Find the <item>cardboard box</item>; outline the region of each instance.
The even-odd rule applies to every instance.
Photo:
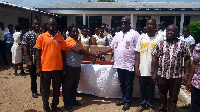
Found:
[[[90,51],[94,53],[98,53],[100,50],[100,52],[105,50],[109,48],[109,46],[96,45],[93,45],[89,46],[84,46],[84,49],[87,49],[85,50]],[[105,61],[109,61],[113,60],[112,57],[112,52],[111,52],[109,53],[108,53],[104,55],[105,57]],[[84,61],[88,61],[90,60],[84,57],[83,60]]]

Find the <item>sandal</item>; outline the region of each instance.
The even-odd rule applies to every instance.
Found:
[[[136,112],[142,112],[143,111],[143,107],[141,106],[139,106],[136,110]]]
[[[155,112],[151,107],[147,108],[149,109],[149,112]]]

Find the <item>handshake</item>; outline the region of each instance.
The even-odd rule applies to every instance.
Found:
[[[97,53],[91,53],[94,54],[89,57],[89,58],[92,63],[94,63],[96,60],[105,61],[105,57],[102,52],[103,51],[97,51]]]

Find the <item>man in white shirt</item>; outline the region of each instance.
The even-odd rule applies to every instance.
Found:
[[[154,105],[154,97],[155,85],[151,77],[151,65],[152,57],[151,53],[153,49],[159,41],[163,39],[162,36],[156,34],[156,20],[154,19],[148,19],[146,25],[147,31],[148,32],[141,35],[138,40],[136,48],[136,56],[135,69],[135,73],[136,75],[139,79],[140,89],[140,93],[139,102],[140,106],[137,108],[136,112],[142,112],[142,110],[146,107],[148,107],[149,111],[150,112],[156,112],[152,109]]]
[[[163,20],[160,24],[161,28],[162,29],[158,31],[158,34],[162,36],[164,38],[166,38],[166,34],[165,23]]]

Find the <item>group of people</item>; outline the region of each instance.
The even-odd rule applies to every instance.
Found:
[[[199,102],[200,85],[199,63],[200,57],[200,46],[198,43],[195,47],[195,39],[189,35],[189,27],[183,27],[183,36],[177,38],[178,32],[178,27],[172,24],[165,29],[157,30],[156,19],[148,19],[146,25],[146,32],[143,32],[141,35],[130,27],[130,19],[127,15],[121,19],[121,25],[122,31],[115,33],[114,29],[109,32],[109,25],[103,25],[99,28],[95,28],[95,35],[91,35],[91,29],[84,28],[80,31],[76,26],[71,26],[69,29],[69,34],[65,34],[66,41],[63,36],[57,33],[57,24],[56,20],[52,18],[48,19],[47,26],[47,31],[43,33],[40,32],[40,20],[34,20],[32,26],[33,30],[23,34],[23,37],[15,27],[17,34],[17,39],[14,38],[16,45],[11,46],[12,48],[17,50],[21,49],[19,46],[23,45],[23,51],[25,55],[31,78],[31,88],[33,98],[38,98],[37,89],[37,85],[36,81],[38,75],[40,78],[40,85],[43,103],[43,108],[45,112],[49,112],[51,107],[53,111],[61,111],[57,106],[59,103],[60,88],[62,84],[64,106],[67,111],[72,111],[73,106],[81,106],[82,104],[76,100],[76,96],[78,85],[80,79],[81,65],[83,57],[84,56],[92,61],[109,52],[114,51],[114,63],[113,68],[117,69],[122,95],[122,99],[116,103],[117,107],[123,105],[122,110],[126,111],[130,109],[133,90],[133,81],[135,77],[139,78],[140,89],[139,106],[135,111],[138,112],[142,112],[144,108],[148,108],[150,112],[154,112],[154,97],[155,85],[158,85],[160,98],[159,99],[159,106],[158,108],[159,112],[175,112],[178,99],[178,95],[180,90],[181,84],[184,83],[189,91],[191,87],[192,107],[192,111],[196,112],[200,111],[200,100]],[[107,49],[99,53],[95,53],[88,51],[82,47],[86,45],[105,45],[109,46]],[[51,104],[49,106],[49,98],[51,81],[52,79],[53,91],[53,99]],[[184,62],[184,75],[182,75],[183,64]],[[190,66],[191,62],[190,59],[193,59],[191,68]],[[18,39],[23,40],[20,44]],[[0,32],[3,31],[1,26]],[[4,35],[4,39],[8,40]],[[18,61],[18,58],[13,60]],[[169,97],[166,96],[169,92]],[[167,32],[164,35],[163,32]],[[7,35],[8,33],[3,34]]]
[[[114,36],[115,36],[116,32],[117,32],[121,31],[120,28],[116,31],[116,29],[115,28],[111,28],[109,31],[109,25],[104,23],[103,23],[99,29],[99,27],[95,28],[95,31],[93,36],[92,34],[92,30],[89,28],[87,28],[83,25],[81,29],[78,28],[79,33],[78,37],[78,41],[79,39],[83,45],[84,46],[96,45],[105,46],[109,46],[112,41]],[[72,24],[69,28],[67,32],[64,28],[64,32],[63,30],[62,34],[66,39],[69,35],[69,30],[76,25]]]

